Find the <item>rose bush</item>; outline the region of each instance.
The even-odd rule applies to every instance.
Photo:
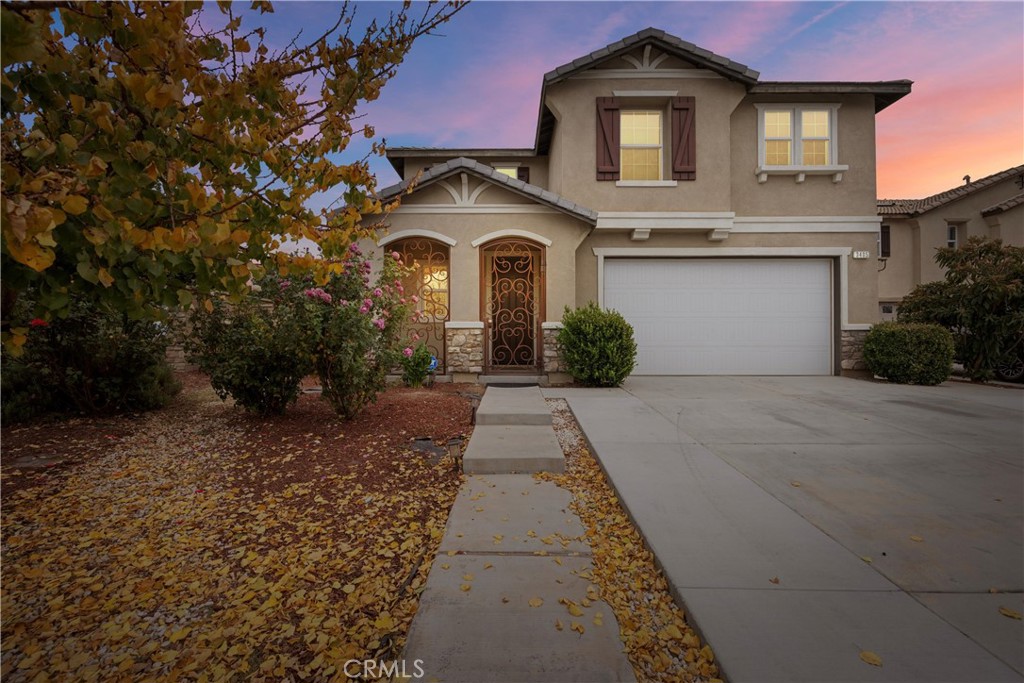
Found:
[[[279,413],[298,398],[303,377],[316,372],[320,380],[323,396],[345,419],[353,417],[384,388],[388,372],[399,365],[401,350],[400,340],[412,301],[405,299],[401,281],[404,271],[397,254],[385,258],[375,281],[371,283],[372,264],[356,245],[350,247],[344,270],[319,287],[311,279],[267,277],[255,287],[253,296],[239,304],[216,303],[210,311],[197,307],[192,315],[193,336],[187,348],[190,360],[210,375],[212,384],[222,399],[231,396],[240,406],[258,413]]]

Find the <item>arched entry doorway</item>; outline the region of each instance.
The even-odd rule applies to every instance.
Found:
[[[446,345],[445,324],[450,318],[450,247],[436,240],[422,237],[411,237],[388,244],[388,249],[398,252],[402,261],[411,271],[402,281],[406,298],[416,296],[418,301],[415,305],[418,320],[408,323],[407,331],[411,334],[418,334],[421,340],[438,360],[439,373],[444,372],[446,367]]]
[[[542,365],[540,324],[544,319],[544,248],[529,240],[504,238],[486,244],[481,247],[481,317],[484,322],[485,368],[488,373],[514,372],[538,372]]]

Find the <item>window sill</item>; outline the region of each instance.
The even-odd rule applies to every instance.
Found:
[[[678,181],[672,180],[632,180],[619,180],[615,182],[617,187],[678,187]]]
[[[756,167],[755,172],[759,183],[766,183],[769,175],[794,176],[797,183],[803,183],[807,175],[831,175],[834,183],[841,182],[844,172],[850,169],[848,165],[831,165],[829,166],[786,166]]]

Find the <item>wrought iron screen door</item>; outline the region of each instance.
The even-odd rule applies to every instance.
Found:
[[[446,373],[446,336],[444,324],[450,317],[450,302],[449,247],[428,238],[409,238],[396,243],[389,248],[400,253],[403,264],[412,269],[402,282],[406,298],[416,297],[415,311],[418,315],[416,321],[409,323],[406,329],[409,336],[416,334],[438,360],[438,373]]]
[[[543,253],[540,247],[521,240],[506,240],[486,246],[482,252],[482,285],[483,315],[487,348],[486,360],[489,371],[508,371],[512,370],[535,371],[539,365],[538,343],[540,338],[538,329],[543,317],[543,286],[542,275]]]

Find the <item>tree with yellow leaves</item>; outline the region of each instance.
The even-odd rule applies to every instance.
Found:
[[[355,28],[353,6],[343,5],[334,24],[312,39],[274,50],[264,43],[264,27],[247,28],[230,1],[204,7],[202,2],[2,2],[2,199],[3,341],[15,354],[25,342],[28,327],[10,316],[19,295],[30,289],[37,306],[31,315],[48,320],[66,315],[72,298],[82,297],[117,308],[134,318],[161,319],[169,307],[186,306],[219,291],[238,299],[247,293],[250,282],[268,270],[312,272],[320,282],[343,270],[347,244],[364,235],[361,216],[384,211],[364,157],[344,164],[333,160],[356,135],[372,139],[375,131],[357,121],[356,106],[376,99],[415,41],[449,19],[462,3],[409,5],[360,31]],[[314,194],[343,186],[343,211],[313,211],[305,205]],[[289,254],[279,249],[283,241],[302,239],[316,243],[320,254]],[[270,2],[252,2],[250,12],[274,12]]]

